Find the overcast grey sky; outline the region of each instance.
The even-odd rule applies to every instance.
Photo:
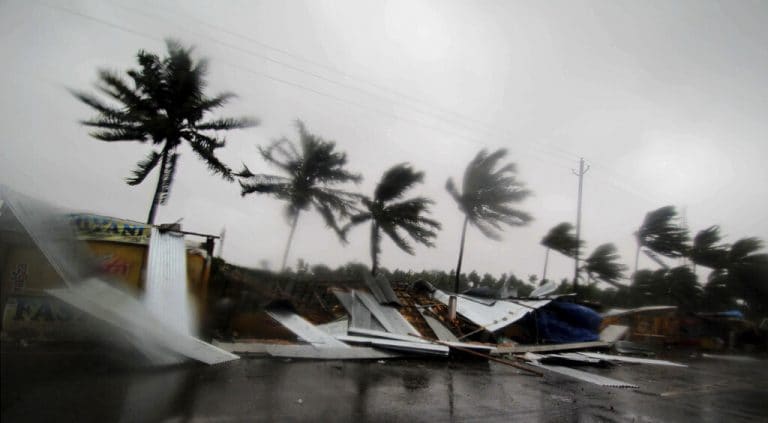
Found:
[[[433,250],[419,246],[411,257],[385,240],[381,264],[390,268],[449,270],[455,266],[462,216],[443,186],[448,177],[460,178],[466,164],[480,148],[506,148],[534,196],[519,206],[536,217],[531,226],[507,229],[502,243],[484,239],[476,229],[468,232],[465,269],[491,273],[540,274],[545,252],[538,242],[548,229],[562,221],[576,221],[577,178],[570,172],[582,155],[591,166],[584,183],[583,234],[589,250],[604,242],[616,242],[626,264],[633,264],[633,232],[647,211],[669,204],[684,210],[693,232],[718,223],[731,241],[744,236],[768,237],[768,2],[764,1],[392,1],[99,1],[0,1],[0,119],[2,131],[0,181],[19,191],[70,208],[137,220],[145,220],[154,185],[154,174],[140,187],[128,187],[123,180],[149,147],[138,143],[104,143],[91,139],[77,121],[93,114],[67,92],[67,88],[90,90],[100,67],[123,71],[133,65],[139,48],[163,53],[166,36],[196,46],[196,54],[210,58],[210,91],[235,91],[239,96],[221,114],[255,116],[263,122],[258,128],[231,133],[220,157],[235,168],[244,161],[255,171],[270,171],[259,158],[256,147],[282,135],[296,139],[292,119],[302,118],[310,130],[334,141],[349,154],[350,168],[365,175],[358,189],[369,194],[385,169],[404,160],[426,172],[426,183],[413,192],[435,199],[434,215],[444,226]],[[189,149],[184,149],[169,203],[158,211],[159,223],[180,219],[187,230],[216,233],[226,226],[225,259],[255,268],[264,259],[277,266],[289,230],[279,202],[267,197],[240,198],[238,186],[211,175]],[[368,263],[368,229],[359,229],[344,248],[316,215],[306,214],[300,220],[291,258],[335,266],[352,260]],[[549,276],[572,277],[572,261],[553,256]],[[641,267],[655,267],[649,259],[641,259]]]

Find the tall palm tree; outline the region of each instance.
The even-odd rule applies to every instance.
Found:
[[[447,180],[446,189],[452,196],[465,216],[462,232],[460,248],[455,278],[455,292],[459,291],[459,283],[467,225],[471,223],[487,237],[496,240],[501,240],[502,224],[513,226],[523,226],[533,219],[528,213],[512,208],[513,204],[520,202],[530,195],[531,191],[525,189],[524,184],[516,178],[516,167],[514,163],[509,163],[497,169],[497,164],[508,152],[504,149],[500,149],[490,154],[485,150],[481,150],[468,165],[464,174],[461,193],[451,178]]]
[[[412,255],[414,254],[413,248],[403,237],[398,230],[402,230],[415,241],[429,247],[435,246],[432,241],[437,235],[436,231],[442,227],[436,220],[425,217],[429,212],[429,207],[433,202],[425,197],[417,197],[405,200],[400,200],[406,192],[415,185],[423,181],[424,173],[413,170],[408,164],[402,163],[394,166],[385,172],[375,190],[373,198],[365,197],[361,200],[366,210],[352,216],[344,231],[370,220],[371,228],[370,252],[372,261],[371,274],[375,277],[378,267],[378,257],[380,253],[381,232],[383,231],[400,249]]]
[[[573,232],[574,228],[572,224],[568,222],[562,222],[551,229],[541,240],[541,244],[546,247],[545,260],[544,268],[542,278],[542,283],[546,278],[549,254],[550,250],[554,250],[568,257],[573,258],[578,250],[583,246],[583,241],[577,239]]]
[[[690,238],[687,229],[679,225],[677,213],[673,206],[666,206],[647,213],[641,226],[635,234],[637,245],[635,261],[635,274],[637,271],[640,249],[646,248],[658,254],[672,258],[677,258],[686,256],[690,247],[688,245]]]
[[[167,56],[163,57],[141,50],[136,57],[140,68],[127,70],[127,81],[115,72],[104,70],[99,71],[96,89],[110,101],[106,102],[97,96],[78,91],[72,92],[75,97],[98,112],[97,117],[80,122],[86,126],[97,128],[89,134],[96,139],[109,142],[128,141],[151,142],[153,148],[126,180],[129,185],[139,185],[155,167],[159,167],[159,174],[147,221],[153,225],[158,205],[167,203],[179,155],[178,148],[184,140],[213,173],[221,175],[226,180],[233,180],[231,169],[216,157],[215,150],[225,145],[225,138],[218,136],[218,131],[246,128],[257,124],[256,120],[249,118],[218,118],[205,120],[212,111],[221,107],[235,96],[231,93],[222,93],[209,97],[204,93],[208,65],[205,59],[193,60],[191,56],[192,48],[186,48],[175,41],[167,40]]]
[[[583,268],[590,279],[598,279],[617,287],[624,287],[618,282],[624,278],[624,273],[628,267],[618,262],[620,257],[614,244],[608,243],[597,247],[585,261]]]
[[[300,213],[313,207],[323,218],[328,226],[332,228],[344,243],[344,234],[337,224],[337,216],[344,217],[349,216],[354,209],[354,204],[361,197],[354,193],[331,187],[348,182],[358,183],[362,179],[360,175],[346,171],[347,158],[345,153],[337,151],[335,144],[309,132],[301,121],[297,119],[296,124],[300,137],[298,146],[284,138],[272,142],[268,148],[258,148],[264,160],[280,169],[286,176],[252,173],[245,165],[242,171],[236,174],[239,178],[242,196],[254,193],[266,194],[287,202],[285,213],[290,222],[291,228],[283,256],[281,269],[285,270],[287,258]]]

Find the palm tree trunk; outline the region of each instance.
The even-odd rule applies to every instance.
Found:
[[[638,269],[639,259],[639,255],[641,247],[640,243],[638,242],[637,244],[635,260],[633,277],[633,281],[636,280],[637,273]]]
[[[461,270],[463,256],[465,240],[466,231],[468,223],[468,217],[466,217],[463,226],[461,240],[460,248],[455,279],[455,287],[454,292],[458,293],[459,289],[459,285]]]
[[[291,225],[291,229],[282,260],[281,271],[285,271],[289,251],[292,241],[297,224],[299,214],[298,210],[294,217]]]
[[[147,220],[147,225],[153,225],[155,219],[157,208],[160,202],[162,188],[168,157],[168,151],[164,148],[162,155],[158,179],[152,202]]]
[[[542,276],[541,281],[543,283],[546,281],[546,277],[548,264],[548,260],[550,249],[551,248],[547,248],[546,250],[544,267]]]
[[[372,222],[371,227],[371,247],[370,251],[372,262],[371,271],[371,275],[375,277],[377,272],[378,266],[378,244],[379,240],[378,233],[378,225],[374,222]]]

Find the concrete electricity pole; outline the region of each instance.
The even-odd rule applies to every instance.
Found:
[[[589,165],[585,169],[585,162],[583,158],[580,158],[579,165],[579,171],[571,170],[579,178],[578,191],[577,217],[576,226],[576,237],[577,245],[575,253],[574,284],[574,290],[578,289],[579,266],[580,240],[581,213],[582,201],[582,195],[583,177],[589,169]]]

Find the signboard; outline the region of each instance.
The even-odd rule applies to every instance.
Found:
[[[79,239],[86,240],[112,241],[148,245],[151,230],[149,224],[103,216],[88,214],[71,214],[70,218]]]

